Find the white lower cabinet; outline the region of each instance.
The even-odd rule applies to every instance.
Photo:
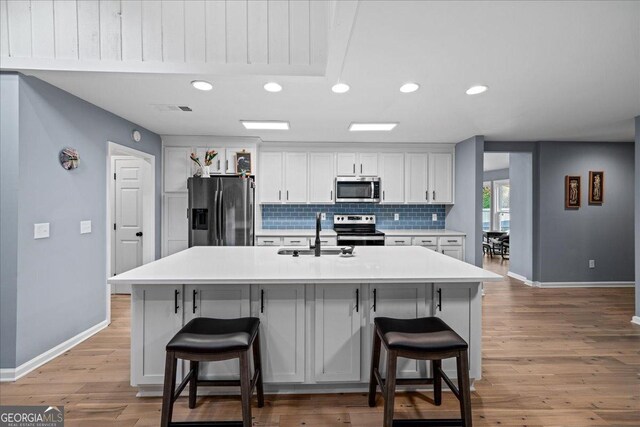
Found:
[[[361,359],[361,326],[363,317],[362,286],[358,284],[315,284],[315,371],[314,378],[316,382],[332,382],[361,381],[360,365]]]
[[[202,317],[228,319],[250,316],[250,285],[189,285],[185,286],[185,310],[184,320],[185,324],[195,317]],[[233,360],[210,362],[203,362],[200,366],[200,379],[237,379],[239,375],[239,363],[237,359]]]
[[[132,360],[131,381],[132,385],[163,384],[165,365],[165,348],[170,339],[176,334],[183,324],[183,286],[161,285],[150,285],[148,286],[134,286],[132,294],[132,311],[137,315],[132,323],[132,348],[131,354]]]
[[[265,382],[286,383],[304,382],[305,376],[305,285],[275,284],[271,285],[253,285],[252,290],[253,311],[255,316],[260,318],[260,330],[263,377]]]
[[[434,315],[440,318],[446,323],[469,344],[469,348],[470,360],[474,350],[471,340],[472,314],[472,304],[473,294],[477,291],[478,285],[456,284],[452,284],[444,286],[434,285],[433,296],[433,305]],[[454,358],[443,360],[443,370],[451,377],[457,377],[456,362]],[[471,370],[473,370],[475,364],[470,362]]]
[[[431,284],[384,284],[375,285],[371,284],[369,288],[370,309],[369,318],[369,340],[368,347],[371,348],[374,328],[374,318],[379,317],[387,317],[409,319],[429,316],[431,312],[431,304],[427,302],[431,295]],[[428,372],[427,362],[398,358],[397,378],[426,377]],[[386,374],[386,355],[383,347],[381,358],[381,374]]]

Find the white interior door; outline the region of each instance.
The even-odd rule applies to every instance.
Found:
[[[143,161],[135,158],[118,158],[114,160],[115,166],[114,229],[115,230],[114,261],[114,267],[113,274],[119,274],[142,265],[143,219],[143,188],[144,176]],[[131,293],[131,285],[114,285],[113,293]]]

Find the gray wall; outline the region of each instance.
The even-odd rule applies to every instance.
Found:
[[[476,266],[482,266],[482,213],[480,208],[482,200],[483,166],[484,136],[475,136],[457,144],[455,148],[455,205],[448,207],[446,222],[446,228],[466,232],[465,261]]]
[[[531,280],[533,276],[533,171],[532,163],[533,159],[531,153],[510,153],[510,163],[510,244],[511,250],[509,267],[510,271]]]
[[[504,169],[494,170],[488,171],[484,171],[483,174],[483,181],[486,182],[500,180],[504,180],[509,179],[510,174],[510,170],[511,169],[508,168]]]
[[[156,257],[160,255],[160,227],[161,141],[159,136],[40,80],[19,75],[19,177],[17,239],[17,278],[16,366],[23,363],[106,319],[106,160],[108,152],[107,140],[156,155]],[[58,151],[67,145],[79,150],[80,164],[78,169],[66,171],[59,165]],[[33,223],[50,222],[50,239],[33,240]],[[92,234],[80,235],[78,223],[82,220],[92,220]],[[142,131],[142,143],[134,143],[131,138],[133,128]]]
[[[540,147],[540,193],[539,197],[540,215],[540,282],[567,282],[634,281],[634,207],[633,196],[634,166],[633,143],[597,142],[541,142]],[[565,210],[564,205],[564,175],[582,175],[582,207],[577,210]],[[604,203],[600,205],[588,205],[588,181],[589,171],[604,171]],[[591,258],[596,261],[596,269],[588,269],[588,262]]]
[[[17,279],[17,229],[16,225],[18,221],[18,153],[19,147],[18,104],[18,76],[0,74],[0,205],[0,368],[11,368],[15,365]]]
[[[636,286],[635,291],[635,315],[640,317],[640,116],[635,117],[635,282]]]

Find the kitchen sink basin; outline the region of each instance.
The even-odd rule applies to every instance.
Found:
[[[293,256],[295,252],[299,255],[315,255],[315,249],[303,248],[298,249],[292,248],[284,248],[278,250],[277,255],[286,255]],[[321,255],[338,255],[343,251],[339,248],[321,248]]]

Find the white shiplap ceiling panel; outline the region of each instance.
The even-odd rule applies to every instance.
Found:
[[[3,69],[33,69],[99,71],[114,71],[114,66],[121,71],[136,72],[184,72],[189,64],[198,64],[197,73],[224,71],[224,66],[244,67],[251,73],[251,68],[260,67],[253,74],[322,75],[326,69],[329,2],[300,0],[79,0],[0,0],[2,25],[0,54],[3,59]]]

